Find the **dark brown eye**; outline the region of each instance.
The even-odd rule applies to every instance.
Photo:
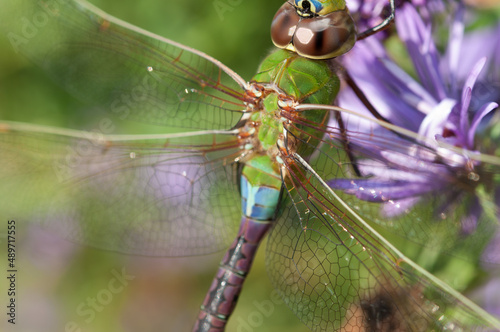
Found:
[[[286,48],[290,44],[297,25],[299,23],[300,17],[296,12],[296,9],[292,5],[287,2],[279,9],[274,18],[272,22],[271,29],[271,35],[273,42],[277,47],[282,48]]]
[[[321,59],[332,58],[344,54],[353,47],[356,40],[356,32],[354,23],[349,14],[345,11],[335,11],[328,15],[301,20],[297,26],[292,42],[298,54],[307,57]]]
[[[323,59],[332,58],[344,54],[352,48],[356,40],[356,31],[354,23],[347,9],[334,11],[326,15],[310,17],[305,18],[300,16],[294,6],[286,2],[278,11],[273,20],[271,28],[271,35],[273,42],[277,47],[287,49],[295,52],[302,56],[315,59]]]

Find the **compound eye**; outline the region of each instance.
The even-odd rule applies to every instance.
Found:
[[[297,26],[292,42],[296,52],[300,55],[308,58],[317,59],[326,59],[339,56],[347,52],[353,47],[356,40],[356,31],[354,23],[348,13],[344,11],[336,11],[328,15],[316,17],[302,20]]]
[[[272,40],[275,45],[280,48],[286,48],[292,41],[293,36],[295,32],[297,25],[301,18],[297,13],[295,8],[287,2],[279,9],[274,18],[272,22],[271,29],[271,34]]]

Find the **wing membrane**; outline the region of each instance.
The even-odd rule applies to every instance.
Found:
[[[242,78],[218,61],[198,51],[140,29],[110,16],[84,1],[38,1],[30,0],[14,1],[2,0],[1,26],[16,51],[21,52],[44,69],[52,78],[77,97],[94,105],[100,106],[123,119],[130,119],[152,124],[173,126],[194,129],[228,129],[236,124],[245,108],[243,90],[246,83]]]
[[[0,167],[1,196],[9,198],[2,200],[0,207],[12,218],[28,222],[41,223],[67,238],[100,248],[128,253],[154,255],[180,256],[212,252],[226,247],[236,233],[241,213],[239,197],[237,193],[235,160],[240,154],[236,137],[232,135],[213,132],[204,132],[153,137],[104,136],[96,133],[54,129],[30,125],[3,122],[0,133],[0,152],[3,158]]]
[[[342,199],[364,219],[376,224],[379,231],[385,230],[393,237],[400,237],[401,250],[422,250],[422,258],[426,255],[422,248],[433,248],[434,252],[443,252],[475,262],[498,229],[498,209],[495,194],[491,189],[500,170],[500,160],[497,156],[467,151],[433,141],[383,122],[361,117],[354,112],[332,106],[302,105],[302,109],[322,108],[349,115],[347,126],[331,121],[328,127],[320,132],[322,144],[309,161],[314,170],[333,188],[343,191]],[[431,260],[418,262],[430,269],[443,267],[441,262]],[[295,133],[302,126],[318,127],[318,124],[301,122],[292,124]],[[495,261],[500,262],[498,255],[492,253]],[[474,172],[466,168],[474,164]]]
[[[293,204],[283,204],[283,211],[271,233],[267,249],[267,266],[272,281],[286,302],[305,324],[314,331],[355,331],[364,330],[421,331],[450,329],[483,330],[500,327],[499,323],[479,308],[405,257],[362,219],[319,177],[305,161],[297,155],[284,156],[287,200]]]

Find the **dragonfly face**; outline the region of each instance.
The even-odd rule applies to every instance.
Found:
[[[325,15],[337,10],[341,10],[345,9],[345,2],[341,1],[335,2],[337,1],[325,0],[318,1],[316,0],[294,0],[293,5],[297,10],[300,16],[307,17],[311,17],[321,15]]]
[[[296,53],[304,57],[315,59],[326,59],[335,57],[343,54],[349,51],[354,45],[357,33],[354,22],[345,6],[334,6],[331,1],[323,5],[316,1],[295,1],[294,3],[286,2],[279,10],[274,17],[271,28],[271,35],[273,42],[277,47],[287,49]]]

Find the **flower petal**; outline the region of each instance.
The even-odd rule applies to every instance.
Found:
[[[448,120],[449,115],[451,114],[452,110],[456,104],[456,101],[452,99],[444,99],[434,108],[432,112],[425,117],[420,126],[418,133],[420,135],[434,139],[436,138],[436,135],[442,135],[444,127]]]
[[[432,35],[430,26],[426,26],[414,7],[408,4],[404,4],[398,13],[398,20],[396,20],[396,24],[400,38],[405,42],[410,56],[422,84],[438,101],[446,98],[446,91],[442,77],[439,71],[438,61],[439,57],[432,39]]]
[[[498,108],[498,104],[494,102],[490,102],[482,106],[475,114],[468,132],[467,142],[468,144],[468,148],[471,149],[474,147],[474,139],[475,133],[479,124],[484,117],[492,111]]]
[[[365,201],[374,202],[386,202],[389,200],[397,200],[416,196],[420,196],[433,190],[434,188],[429,187],[426,183],[414,183],[406,181],[382,181],[375,179],[359,179],[355,180],[349,179],[335,179],[327,182],[330,187],[334,189],[340,189],[347,193]]]
[[[460,52],[463,40],[464,28],[463,17],[465,12],[464,7],[461,3],[458,3],[458,8],[455,16],[451,26],[448,43],[447,53],[444,57],[448,60],[442,62],[441,73],[448,78],[447,82],[450,86],[451,93],[452,92],[457,90],[456,84],[457,80],[456,77],[456,73],[459,67],[460,60],[462,56],[462,52]]]

